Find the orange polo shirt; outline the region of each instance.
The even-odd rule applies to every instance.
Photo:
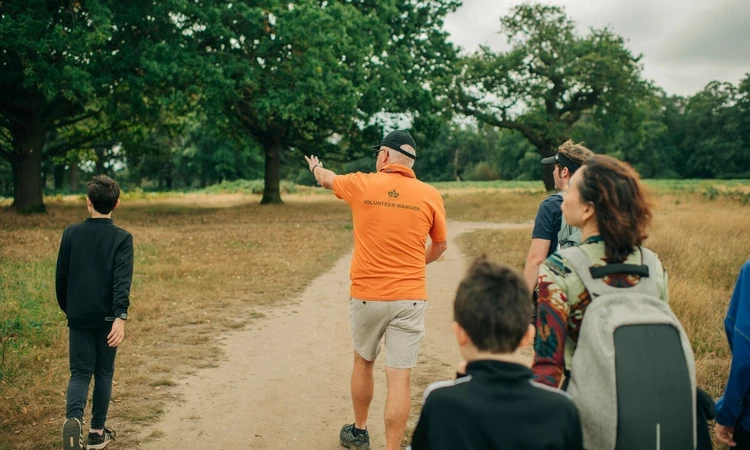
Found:
[[[334,177],[332,185],[336,196],[346,201],[352,209],[354,228],[354,250],[350,274],[351,283],[350,296],[365,300],[426,300],[425,263],[425,249],[427,234],[435,242],[443,242],[447,240],[446,216],[442,197],[435,188],[416,179],[414,172],[405,166],[392,164],[384,166],[379,173],[356,173]]]

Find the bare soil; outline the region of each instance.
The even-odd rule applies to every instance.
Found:
[[[351,344],[348,313],[349,265],[351,258],[349,254],[339,260],[332,269],[314,280],[298,298],[281,306],[255,309],[249,313],[261,313],[267,316],[238,331],[230,332],[222,338],[225,357],[217,367],[203,369],[180,381],[174,389],[178,398],[155,425],[142,436],[140,446],[149,449],[278,449],[286,448],[323,449],[339,449],[338,433],[342,425],[353,421],[349,383],[353,356]],[[484,228],[505,229],[529,227],[525,224],[449,222],[449,248],[441,259],[427,267],[428,304],[425,335],[416,369],[412,373],[412,412],[407,434],[411,432],[418,417],[421,396],[426,386],[433,382],[454,377],[456,364],[461,360],[451,329],[453,297],[466,268],[467,259],[458,249],[455,237],[466,232]],[[368,425],[373,449],[384,448],[383,414],[385,398],[384,358],[380,356],[376,364],[375,389]],[[518,356],[520,362],[528,363],[530,354],[522,351]]]

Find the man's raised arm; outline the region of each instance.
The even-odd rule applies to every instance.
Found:
[[[333,179],[336,175],[333,171],[323,168],[322,164],[316,156],[312,155],[309,157],[305,156],[306,161],[308,162],[309,168],[320,185],[325,188],[331,190],[332,186]]]

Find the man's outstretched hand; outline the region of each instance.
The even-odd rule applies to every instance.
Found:
[[[319,161],[318,157],[312,155],[310,156],[305,156],[306,161],[308,162],[309,168],[312,172],[316,166],[321,167],[323,167],[323,164]]]
[[[335,173],[327,169],[323,168],[323,164],[316,156],[313,155],[309,156],[305,156],[306,161],[308,162],[309,168],[313,174],[317,182],[323,187],[330,190],[332,189],[332,184]]]

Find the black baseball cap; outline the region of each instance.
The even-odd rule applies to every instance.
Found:
[[[416,152],[416,143],[407,130],[396,130],[386,135],[382,140],[380,144],[370,147],[374,149],[378,149],[382,146],[386,146],[407,156],[412,159],[416,159],[416,155],[402,149],[401,148],[402,145],[410,145]]]
[[[559,152],[555,155],[550,157],[544,158],[541,161],[542,164],[557,164],[561,166],[566,167],[571,171],[571,173],[576,171],[581,165],[568,157],[564,154]]]

